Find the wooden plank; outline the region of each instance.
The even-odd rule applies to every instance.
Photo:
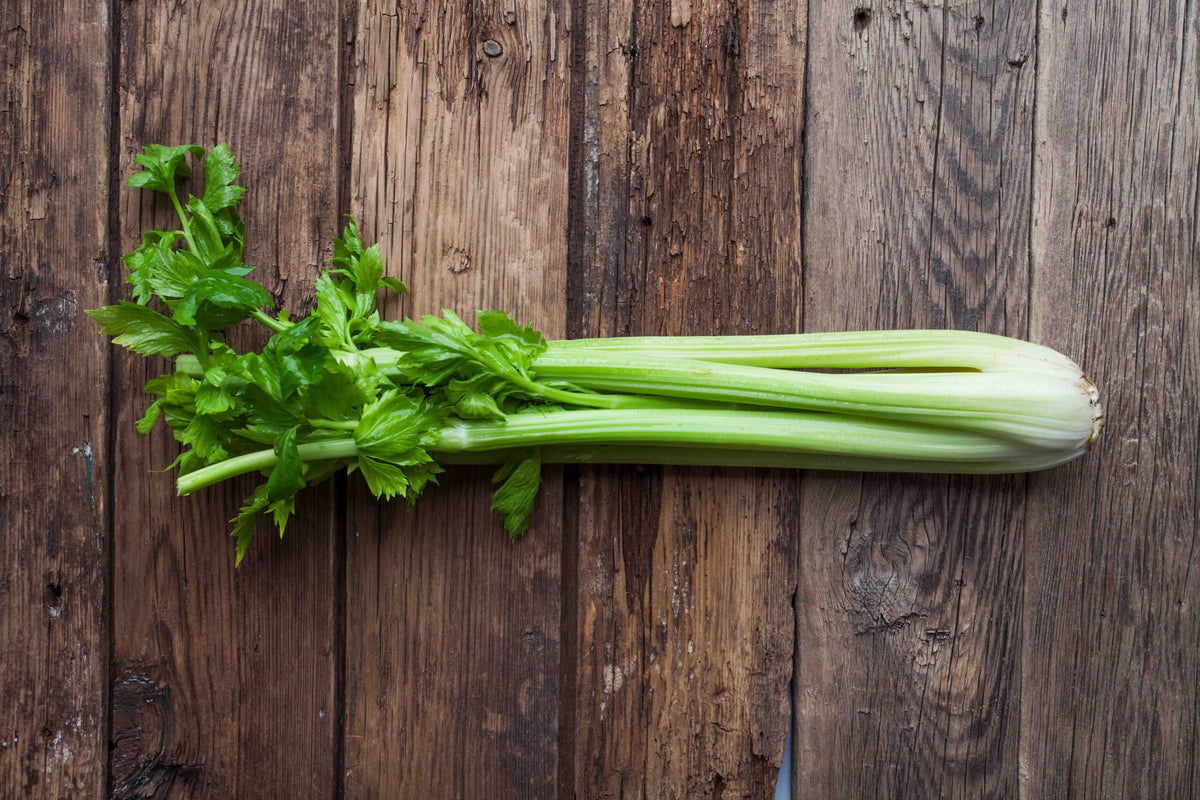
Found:
[[[356,5],[351,207],[362,219],[365,236],[379,238],[389,271],[412,288],[412,299],[390,313],[432,313],[448,307],[471,320],[476,309],[496,307],[536,324],[548,336],[562,336],[565,314],[568,100],[570,58],[569,9],[561,3],[424,2],[404,5],[370,0]],[[562,510],[559,474],[549,469],[530,531],[514,545],[489,510],[491,487],[483,470],[453,470],[410,511],[399,503],[375,503],[357,477],[351,478],[346,600],[346,796],[545,797],[555,793]]]
[[[108,503],[105,488],[109,473],[108,348],[83,310],[106,303],[111,262],[107,236],[108,181],[107,4],[68,1],[49,8],[24,0],[0,1],[3,36],[0,46],[0,296],[0,565],[0,796],[30,798],[103,797],[106,754]]]
[[[800,329],[800,183],[806,3],[692,1],[688,2],[587,4],[577,103],[583,104],[577,172],[580,215],[574,231],[573,336],[644,334],[792,332]],[[578,636],[574,795],[590,797],[767,796],[774,788],[788,728],[787,686],[791,674],[797,475],[760,471],[683,469],[583,468],[578,498],[577,609]]]
[[[1026,333],[1036,2],[973,2],[957,4],[835,2],[813,6],[810,67],[813,80],[807,120],[806,329],[812,331],[873,328],[954,327],[1022,336]],[[795,791],[805,796],[856,797],[1014,796],[1017,791],[1025,480],[814,474],[805,477],[799,591]]]
[[[1107,430],[1090,458],[1030,483],[1022,721],[1023,795],[1030,797],[1192,797],[1200,783],[1200,547],[1200,443],[1196,421],[1200,403],[1200,152],[1200,6],[1188,1],[1111,2],[1043,4],[1039,36],[1038,167],[1035,178],[1033,336],[1076,356],[1099,381],[1107,414]]]
[[[336,611],[339,592],[337,508],[331,486],[307,493],[282,543],[264,527],[242,567],[235,571],[227,524],[253,479],[179,500],[170,477],[149,472],[170,462],[176,449],[163,429],[146,441],[132,426],[145,404],[139,387],[165,365],[123,355],[119,360],[115,390],[117,436],[115,533],[112,793],[118,797],[175,796],[256,796],[266,787],[280,797],[331,796],[336,787]],[[250,188],[242,212],[248,228],[247,259],[282,304],[297,312],[311,301],[311,288],[337,224],[337,15],[328,3],[309,1],[218,4],[190,1],[177,3],[121,3],[120,152],[122,179],[133,171],[132,157],[144,143],[228,142],[245,167],[241,181]],[[120,206],[121,245],[131,249],[145,228],[171,222],[169,207],[123,187]],[[240,344],[261,343],[261,337],[245,336]]]

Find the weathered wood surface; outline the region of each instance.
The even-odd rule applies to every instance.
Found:
[[[788,731],[786,684],[795,671],[794,786],[799,797],[1188,797],[1200,783],[1200,533],[1200,8],[1193,2],[710,0],[497,3],[385,2],[47,4],[2,0],[4,79],[0,87],[0,557],[0,795],[122,797],[769,797]],[[610,467],[550,474],[530,535],[514,546],[491,516],[486,471],[454,471],[412,511],[370,500],[355,476],[309,494],[285,541],[264,534],[236,572],[225,526],[249,483],[178,501],[167,478],[147,472],[173,457],[166,435],[137,436],[141,383],[163,366],[109,352],[81,311],[124,294],[116,253],[169,211],[120,186],[143,143],[227,140],[247,166],[249,256],[284,305],[303,310],[341,212],[353,211],[415,294],[388,309],[395,315],[499,306],[557,336],[943,326],[1004,332],[1052,345],[1084,362],[1105,391],[1109,428],[1095,454],[1043,476],[974,479]]]
[[[587,4],[575,102],[582,105],[577,147],[572,336],[595,336],[796,331],[800,324],[800,170],[806,22],[803,2],[696,2]],[[787,686],[791,676],[793,566],[797,519],[797,475],[738,470],[588,468],[580,470],[576,518],[576,703],[573,792],[576,797],[645,797],[766,796],[773,791],[787,732]]]
[[[0,3],[0,397],[0,798],[103,797],[105,792],[108,577],[109,352],[82,311],[108,301],[108,278],[116,272],[108,236],[108,128],[111,100],[106,91],[106,4],[64,1],[48,13],[36,2],[5,0]],[[81,127],[95,135],[79,137]]]
[[[147,403],[140,386],[167,365],[118,352],[113,399],[116,434],[114,527],[111,793],[117,797],[264,796],[329,796],[335,791],[340,743],[337,674],[340,529],[332,485],[318,488],[303,500],[283,542],[263,528],[241,569],[236,571],[226,525],[254,484],[248,480],[178,499],[171,481],[149,471],[171,463],[176,448],[162,426],[147,440],[132,427]],[[246,166],[241,181],[251,188],[242,209],[248,232],[246,259],[281,304],[303,309],[337,224],[337,14],[324,2],[205,3],[192,0],[179,3],[121,2],[118,153],[121,180],[136,170],[132,157],[144,143],[227,142]],[[152,223],[173,224],[170,205],[122,185],[117,206],[122,250],[132,249]]]
[[[1107,431],[1092,458],[1031,482],[1026,553],[1021,761],[1025,788],[1030,797],[1188,797],[1200,790],[1200,375],[1200,5],[1183,0],[1150,3],[1042,4],[1038,58],[1055,69],[1039,71],[1033,236],[1032,337],[1078,355],[1106,392]]]
[[[363,220],[365,237],[380,239],[389,270],[414,290],[394,313],[425,314],[448,308],[472,321],[476,310],[502,306],[517,319],[535,321],[548,337],[562,337],[565,327],[566,248],[570,53],[570,10],[563,2],[402,4],[362,2],[349,26],[352,52],[351,210]],[[345,793],[353,797],[552,797],[557,778],[562,526],[561,481],[549,470],[530,529],[520,544],[511,542],[490,510],[491,486],[483,470],[456,470],[431,489],[412,512],[399,503],[376,503],[356,475],[350,482],[346,594],[346,652]]]
[[[814,79],[807,112],[806,259],[805,326],[807,331],[948,326],[1024,337],[1028,322],[1030,179],[1033,153],[1035,1],[891,4],[867,10],[852,2],[820,3],[812,14],[810,65]],[[804,477],[799,573],[795,790],[798,796],[853,797],[1015,796],[1018,788],[1022,576],[1025,532],[1025,477],[864,476],[812,473]]]

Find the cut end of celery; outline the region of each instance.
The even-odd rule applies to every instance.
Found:
[[[1100,399],[1098,388],[1093,380],[1085,373],[1082,377],[1083,384],[1089,398],[1092,412],[1092,430],[1086,445],[1089,450],[1098,440],[1103,430],[1105,421],[1104,409]]]

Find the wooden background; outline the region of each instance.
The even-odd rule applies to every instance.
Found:
[[[507,0],[262,0],[253,3],[128,0],[0,0],[0,797],[769,797],[793,723],[796,797],[1189,797],[1200,785],[1200,4],[1189,0]],[[342,212],[355,212],[414,295],[390,313],[500,306],[558,336],[778,332],[942,326],[1023,336],[1070,353],[1098,379],[1110,418],[1104,439],[1086,459],[1046,474],[989,479],[701,469],[575,468],[550,472],[531,533],[513,546],[490,515],[485,474],[458,471],[414,511],[372,501],[354,478],[310,492],[284,542],[264,534],[238,571],[225,529],[246,484],[179,501],[158,468],[173,457],[167,435],[137,436],[141,384],[162,366],[111,349],[81,312],[127,294],[119,258],[164,211],[122,184],[141,144],[225,141],[246,164],[249,258],[283,304],[304,310]]]

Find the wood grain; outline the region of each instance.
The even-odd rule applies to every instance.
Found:
[[[584,114],[578,123],[571,335],[791,332],[799,329],[800,240],[799,200],[806,13],[803,2],[696,2],[587,4],[576,99]],[[767,796],[773,789],[787,731],[787,684],[791,674],[793,566],[797,507],[796,476],[763,471],[607,468],[582,470],[577,503],[577,711],[573,736],[575,797]]]
[[[486,471],[456,469],[425,494],[415,512],[398,503],[376,504],[356,476],[350,484],[346,601],[346,797],[544,797],[553,796],[556,778],[562,524],[561,478],[548,469],[535,516],[526,537],[512,544],[489,509],[491,490]],[[562,3],[421,2],[405,5],[369,0],[354,7],[352,210],[362,216],[365,237],[380,239],[389,271],[412,287],[413,299],[389,314],[454,310],[470,321],[476,309],[501,308],[553,337],[564,333],[570,43],[570,10]]]
[[[106,302],[111,261],[107,232],[109,100],[105,90],[106,3],[66,2],[46,10],[37,3],[6,0],[0,4],[0,301],[0,696],[0,796],[30,798],[103,797],[106,724],[109,416],[108,407],[109,350],[83,311]],[[96,136],[79,138],[79,129],[95,130]]]
[[[337,514],[331,486],[307,492],[282,542],[264,526],[241,568],[235,571],[227,524],[254,480],[179,499],[169,476],[148,471],[171,462],[176,448],[162,428],[146,441],[132,426],[146,404],[139,388],[166,365],[121,354],[114,393],[117,435],[115,531],[112,795],[117,797],[248,796],[330,796],[336,787],[336,611],[339,588]],[[241,182],[250,188],[242,209],[248,232],[246,261],[285,307],[302,312],[311,302],[311,289],[337,222],[337,15],[325,2],[268,2],[240,5],[192,2],[123,2],[120,23],[120,172],[123,179],[135,169],[131,158],[145,143],[228,142],[245,167]],[[130,250],[149,226],[172,223],[169,207],[127,187],[120,194],[121,244]],[[241,346],[261,345],[261,335],[240,337]]]
[[[1200,11],[1195,0],[946,2],[706,0],[511,3],[128,0],[119,4],[0,0],[0,610],[0,797],[770,797],[787,730],[785,690],[796,657],[795,797],[1190,797],[1200,783],[1200,335]],[[413,511],[372,501],[355,477],[307,493],[283,543],[264,531],[240,571],[225,531],[248,480],[179,501],[162,467],[176,452],[168,434],[136,435],[142,384],[167,366],[110,350],[81,311],[128,294],[117,254],[171,212],[109,179],[128,176],[144,143],[228,140],[246,166],[248,258],[283,304],[303,314],[341,211],[354,211],[413,293],[388,315],[501,307],[557,336],[777,331],[920,326],[986,329],[1049,344],[1080,360],[1103,388],[1109,427],[1095,452],[1066,468],[1024,478],[969,479],[610,467],[549,472],[530,534],[513,546],[491,515],[487,471],[453,470]]]
[[[1056,70],[1039,75],[1038,142],[1034,228],[1033,336],[1078,357],[1102,387],[1108,427],[1092,457],[1030,481],[1021,762],[1026,797],[1188,797],[1200,787],[1200,612],[1200,443],[1196,412],[1200,411],[1200,155],[1200,8],[1192,1],[1043,4],[1038,57]]]
[[[813,7],[810,56],[811,92],[807,114],[806,261],[806,331],[947,326],[1023,336],[1027,325],[1028,252],[1033,136],[1035,7],[1033,0],[948,4],[836,2]],[[1015,796],[1017,790],[1025,480],[808,474],[804,481],[798,626],[797,707],[794,791],[807,797]]]

